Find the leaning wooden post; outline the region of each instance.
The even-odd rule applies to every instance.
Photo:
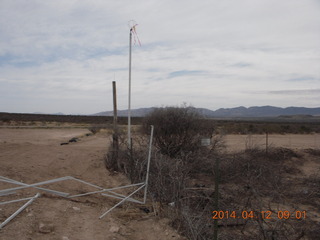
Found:
[[[113,121],[114,133],[117,133],[117,103],[116,88],[116,82],[114,81],[112,82],[113,90]]]
[[[118,137],[117,118],[117,105],[116,86],[116,82],[114,81],[112,82],[113,90],[113,148],[112,163],[114,170],[116,167],[118,171],[120,168],[118,161]]]
[[[266,130],[266,154],[268,154],[268,133]]]

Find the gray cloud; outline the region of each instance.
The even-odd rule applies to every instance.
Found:
[[[302,77],[297,77],[288,79],[289,82],[297,82],[312,81],[320,81],[320,79],[314,78],[316,77],[306,76],[300,76]]]
[[[300,90],[282,90],[270,91],[264,92],[268,94],[291,95],[320,95],[320,89],[302,89]]]
[[[168,76],[166,77],[168,78],[172,78],[184,76],[191,76],[202,75],[206,73],[206,71],[194,70],[182,70],[178,71],[170,72]]]
[[[189,102],[196,106],[214,109],[221,107],[229,107],[254,104],[275,105],[280,104],[314,106],[317,102],[319,76],[320,26],[319,3],[314,0],[299,1],[249,0],[239,1],[185,0],[182,8],[180,2],[167,0],[107,1],[40,1],[31,0],[27,2],[22,0],[10,1],[0,2],[0,87],[1,91],[0,100],[0,111],[26,112],[39,111],[45,112],[86,113],[98,112],[112,108],[111,83],[114,78],[117,82],[119,108],[126,109],[128,82],[128,53],[129,29],[127,25],[128,20],[134,19],[138,22],[137,31],[143,46],[133,46],[132,73],[133,107],[142,107],[180,104],[184,102]],[[68,104],[62,105],[60,99],[68,99]]]
[[[237,63],[230,65],[230,67],[243,68],[252,66],[252,64],[244,62],[241,62]]]

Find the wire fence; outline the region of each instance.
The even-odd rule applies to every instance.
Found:
[[[250,134],[246,135],[226,135],[224,139],[226,146],[228,151],[239,151],[256,147],[262,148],[269,147],[280,147],[294,149],[306,149],[310,148],[315,149],[320,149],[320,134],[283,134],[285,135],[277,134],[263,134],[259,135],[255,134]]]

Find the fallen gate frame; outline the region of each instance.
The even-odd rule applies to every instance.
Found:
[[[34,188],[51,194],[70,199],[77,197],[86,196],[99,193],[103,196],[109,197],[117,199],[121,199],[121,201],[116,204],[101,215],[98,219],[102,218],[114,209],[126,201],[142,204],[146,203],[149,174],[151,157],[152,143],[153,138],[154,126],[151,126],[151,133],[149,143],[146,178],[144,182],[132,184],[116,187],[106,189],[94,184],[75,178],[71,176],[67,176],[49,180],[36,183],[30,184],[23,183],[6,177],[0,176],[0,182],[4,182],[12,184],[21,185],[17,187],[0,190],[0,197],[15,194],[15,191],[28,188]],[[67,180],[73,180],[96,188],[100,190],[80,194],[72,195],[68,193],[58,191],[46,188],[39,187],[39,186],[59,182]],[[2,228],[15,217],[27,207],[36,199],[41,196],[39,192],[35,196],[31,197],[12,200],[4,202],[0,202],[0,205],[3,205],[23,201],[28,201],[14,213],[3,222],[0,225],[0,229]],[[123,189],[133,187],[140,186],[128,195],[124,195],[114,192],[113,190]],[[144,188],[144,192],[143,201],[137,200],[131,197],[143,188]]]

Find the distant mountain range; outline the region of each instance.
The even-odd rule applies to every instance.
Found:
[[[242,106],[241,107],[231,108],[221,108],[215,111],[203,108],[195,108],[196,111],[202,115],[208,117],[235,118],[240,117],[238,118],[247,117],[285,117],[297,115],[304,115],[305,117],[312,116],[320,116],[320,108],[291,107],[283,108],[271,106],[259,106],[261,107],[256,106],[247,108]],[[147,108],[131,109],[131,116],[136,117],[142,117],[146,115],[156,108],[152,107],[153,108]],[[108,111],[104,112],[100,112],[92,115],[99,116],[113,116],[113,111]],[[118,116],[127,116],[128,112],[127,110],[118,110]]]
[[[41,114],[54,115],[65,115],[65,114],[61,112],[55,113],[50,113],[36,112],[31,113],[34,114]]]

